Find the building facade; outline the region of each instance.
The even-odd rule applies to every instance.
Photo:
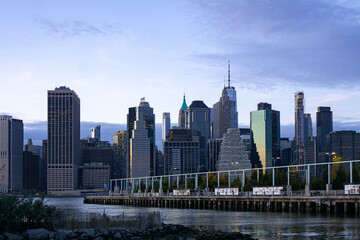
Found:
[[[97,141],[101,141],[101,129],[100,125],[96,125],[98,126],[94,126],[91,130],[91,136],[93,139],[97,139]]]
[[[148,176],[152,176],[151,159],[151,140],[148,133],[148,129],[146,129],[146,124],[143,118],[143,114],[140,112],[138,119],[134,123],[134,128],[132,131],[131,137],[129,143],[129,156],[130,178],[144,177]]]
[[[235,170],[246,169],[250,169],[252,166],[247,152],[244,144],[241,138],[240,134],[240,130],[237,128],[230,128],[224,136],[222,141],[220,150],[219,159],[216,165],[216,170],[219,171]]]
[[[129,108],[129,112],[127,116],[127,130],[128,136],[127,159],[127,176],[130,176],[131,167],[130,164],[131,161],[130,156],[131,153],[136,153],[130,149],[130,142],[133,137],[135,126],[136,121],[143,122],[147,133],[147,137],[150,141],[149,160],[143,158],[142,162],[149,161],[150,171],[147,176],[152,176],[156,175],[155,156],[155,115],[153,112],[153,108],[150,107],[149,103],[145,101],[145,98],[142,98],[138,107]],[[142,123],[139,123],[139,128],[142,128]],[[136,141],[140,141],[138,138]],[[148,141],[145,138],[144,141]],[[143,130],[138,130],[141,131]]]
[[[212,137],[215,138],[222,138],[229,128],[238,128],[238,119],[237,104],[236,91],[234,87],[230,85],[230,61],[228,67],[228,86],[224,86],[221,97],[219,101],[213,105],[213,119],[212,132],[213,130]]]
[[[100,162],[94,162],[90,163],[86,163],[82,168],[83,168],[83,188],[86,189],[108,189],[109,187],[110,175],[110,166],[102,163]]]
[[[127,160],[126,162],[127,152],[127,131],[119,131],[114,134],[113,139],[114,163],[113,161],[114,171],[114,177],[115,179],[126,178]]]
[[[66,87],[61,87],[48,91],[48,128],[47,151],[47,190],[48,194],[61,194],[70,191],[76,190],[78,186],[78,168],[80,160],[80,99],[74,91]]]
[[[321,152],[326,152],[326,135],[333,131],[333,114],[330,107],[326,107],[322,106],[318,107],[316,115],[316,126],[318,145],[318,151]]]
[[[251,121],[250,119],[251,130],[253,137],[253,142],[256,146],[256,150],[258,153],[261,164],[263,168],[275,166],[277,161],[279,161],[280,157],[280,112],[272,109],[271,104],[265,103],[258,103],[258,111],[252,111],[251,114]]]
[[[169,135],[167,139],[164,143],[164,171],[165,175],[173,174],[194,173],[200,171],[200,151],[198,138],[194,137],[191,129],[172,129],[169,131]]]
[[[208,165],[209,167],[208,171],[215,171],[216,169],[216,163],[218,162],[220,150],[221,145],[222,141],[222,138],[218,138],[214,139],[209,139],[208,144],[208,157],[209,161]]]
[[[296,156],[296,160],[297,164],[304,164],[304,93],[302,92],[297,92],[295,95],[295,140],[296,148],[295,146]]]
[[[306,139],[308,137],[313,137],[313,133],[312,122],[311,114],[309,113],[304,113],[304,139]]]
[[[166,141],[167,136],[168,132],[168,131],[171,127],[170,113],[166,112],[165,111],[162,115],[162,140],[163,142]]]
[[[327,135],[326,141],[327,147],[327,152],[330,153],[334,153],[338,156],[342,157],[344,161],[351,160],[360,159],[360,133],[356,133],[355,131],[336,131],[328,134]]]
[[[200,148],[200,171],[207,171],[208,167],[207,143],[210,138],[210,109],[205,105],[203,101],[193,101],[189,107],[185,111],[185,128],[198,132]]]
[[[19,191],[23,189],[23,124],[22,120],[12,118],[12,116],[4,115],[0,115],[0,192],[10,193]]]

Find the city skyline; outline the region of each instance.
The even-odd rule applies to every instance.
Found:
[[[203,100],[206,105],[211,106],[217,102],[227,74],[227,60],[231,60],[232,84],[237,90],[239,126],[250,125],[250,114],[259,102],[269,102],[282,113],[281,124],[293,124],[293,94],[298,91],[304,91],[306,95],[306,112],[314,116],[318,106],[330,106],[334,113],[334,122],[350,123],[359,127],[360,112],[354,110],[360,95],[358,62],[359,56],[360,27],[356,17],[360,10],[360,4],[347,1],[307,1],[288,3],[260,3],[255,6],[249,1],[227,1],[221,4],[214,2],[165,2],[161,4],[142,3],[139,9],[137,2],[131,3],[108,2],[104,4],[90,3],[83,8],[85,2],[31,3],[19,1],[10,3],[2,1],[0,9],[0,32],[3,37],[1,41],[0,70],[3,74],[3,93],[0,97],[0,111],[24,120],[25,128],[27,124],[46,120],[46,90],[65,85],[78,92],[82,99],[81,119],[89,122],[126,123],[127,107],[136,105],[143,95],[151,103],[157,116],[156,122],[160,122],[162,112],[169,112],[173,116],[177,116],[184,92],[189,103],[195,100]],[[27,104],[34,106],[32,111],[27,111]],[[137,94],[133,94],[134,82],[137,88]],[[5,101],[15,96],[17,101]],[[118,90],[122,92],[119,100]]]

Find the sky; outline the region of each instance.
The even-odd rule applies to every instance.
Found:
[[[90,0],[66,1],[19,1],[5,0],[0,2],[0,113],[6,113],[23,120],[25,124],[25,133],[46,120],[46,90],[65,85],[76,91],[81,100],[81,122],[112,124],[125,124],[128,108],[138,105],[141,97],[145,97],[155,111],[156,122],[160,123],[162,112],[170,112],[173,124],[177,122],[178,111],[185,93],[188,105],[194,100],[202,100],[210,107],[219,100],[227,72],[227,61],[231,60],[231,82],[237,91],[239,124],[245,126],[250,125],[250,111],[256,110],[258,102],[271,102],[273,109],[281,111],[281,124],[286,127],[294,125],[294,92],[303,91],[305,95],[305,111],[312,114],[314,124],[317,106],[330,106],[334,112],[335,130],[353,129],[360,130],[360,1],[334,0],[272,1],[268,0],[174,1],[94,1]],[[83,136],[89,135],[91,129],[82,131]]]

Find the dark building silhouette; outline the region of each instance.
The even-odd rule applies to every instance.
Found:
[[[218,138],[216,139],[210,139],[208,142],[208,157],[209,161],[208,164],[209,168],[208,171],[215,171],[216,169],[216,164],[219,158],[220,149],[222,141],[222,138]]]
[[[193,133],[197,133],[189,129],[170,129],[167,139],[164,143],[164,173],[167,175],[172,174],[176,174],[191,173],[198,172],[200,168],[200,147],[199,140],[198,136],[193,136]]]
[[[309,113],[304,113],[304,139],[306,139],[308,137],[312,137],[313,135],[312,121],[311,114]]]
[[[47,188],[47,140],[43,140],[42,143],[42,159],[40,159],[40,163],[39,182],[40,188],[41,190],[46,192]]]
[[[318,151],[321,152],[326,152],[326,135],[333,131],[333,114],[330,108],[331,107],[326,107],[320,106],[322,107],[318,107],[318,110],[316,114],[316,126],[318,145]]]
[[[304,143],[304,162],[305,164],[309,164],[318,163],[318,153],[317,148],[318,150],[317,142],[317,138],[315,137],[306,137]],[[316,166],[311,166],[310,169],[310,175],[311,177],[315,177],[317,172]]]
[[[40,161],[40,157],[32,152],[33,151],[24,151],[23,154],[23,167],[24,165],[23,172],[23,186],[24,190],[28,190],[37,191],[40,189],[39,180],[39,169],[40,169],[39,165]]]
[[[155,147],[155,158],[157,169],[156,171],[158,176],[164,175],[164,156],[161,150],[160,151],[156,145]]]
[[[78,168],[80,160],[80,99],[74,91],[66,87],[61,87],[48,91],[48,126],[47,173],[47,194],[62,194],[68,191],[74,190],[78,188]]]
[[[228,68],[228,86],[224,86],[221,97],[219,101],[213,105],[213,123],[212,128],[213,134],[212,138],[222,138],[229,128],[238,128],[238,117],[237,106],[236,91],[234,87],[230,85],[230,62]]]
[[[333,151],[337,155],[343,158],[343,160],[352,160],[359,159],[360,155],[360,133],[356,133],[355,131],[335,131],[337,132],[332,132],[328,134],[327,133],[326,140],[327,148],[327,152],[332,153]]]
[[[205,105],[203,101],[197,101],[192,102],[190,106],[185,111],[185,128],[193,130],[198,132],[199,136],[200,158],[200,171],[207,171],[208,167],[207,143],[210,138],[210,109]]]
[[[114,177],[115,179],[126,178],[126,172],[127,166],[126,168],[127,146],[127,131],[119,131],[114,134],[113,139],[114,163],[113,161],[114,173]]]

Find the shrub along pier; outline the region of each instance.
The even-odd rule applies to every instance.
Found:
[[[191,209],[206,209],[221,210],[244,211],[284,212],[322,213],[343,213],[359,215],[360,196],[318,196],[314,197],[300,196],[213,196],[87,196],[83,199],[85,204],[127,205],[129,206],[148,207]]]

